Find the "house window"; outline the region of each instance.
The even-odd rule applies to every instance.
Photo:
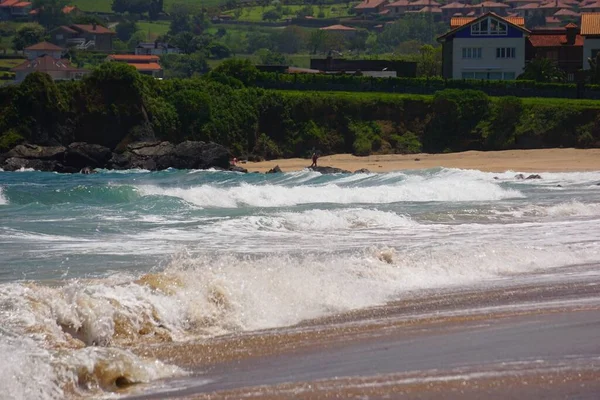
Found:
[[[467,71],[462,73],[462,79],[490,80],[515,80],[515,72],[483,71]]]
[[[462,58],[465,59],[481,59],[482,57],[482,48],[462,48]]]
[[[545,58],[552,60],[557,61],[559,57],[558,54],[558,50],[547,50],[545,56]]]
[[[496,58],[515,58],[516,56],[516,49],[514,48],[496,48]]]
[[[488,35],[495,36],[507,36],[507,24],[498,20],[494,18],[489,17],[481,20],[471,25],[471,35],[476,36]]]
[[[64,39],[64,35],[62,34],[56,34],[56,40],[62,40]]]

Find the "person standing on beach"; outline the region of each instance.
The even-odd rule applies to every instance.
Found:
[[[313,167],[317,167],[317,161],[318,157],[316,152],[314,152],[312,156],[312,163],[310,167],[312,168]]]

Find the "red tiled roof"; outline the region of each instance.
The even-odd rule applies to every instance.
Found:
[[[387,2],[387,0],[366,0],[353,7],[356,9],[369,9],[376,8]]]
[[[516,7],[515,10],[520,10],[533,9],[537,9],[541,6],[540,5],[539,3],[529,3],[521,6]]]
[[[580,6],[579,8],[582,9],[595,9],[600,8],[600,1],[594,1],[596,2],[589,3],[585,5]]]
[[[0,2],[0,7],[11,7],[16,4],[20,2],[20,0],[7,0],[1,3]]]
[[[490,1],[485,1],[479,4],[474,4],[470,6],[473,8],[510,8],[510,5],[507,4]]]
[[[409,6],[438,6],[441,5],[437,2],[433,0],[417,0],[409,3]]]
[[[29,60],[11,69],[11,71],[15,72],[20,71],[39,72],[62,71],[82,71],[78,69],[73,67],[72,67],[69,61],[64,59],[59,60],[52,57],[48,55],[46,55],[33,60]]]
[[[139,71],[158,71],[162,70],[162,67],[157,63],[126,63],[136,68]]]
[[[31,6],[32,3],[30,2],[18,2],[11,7],[16,8],[25,8]]]
[[[116,34],[115,32],[111,30],[100,25],[96,25],[90,24],[86,25],[80,24],[70,25],[71,28],[89,33],[98,34]]]
[[[572,10],[564,9],[562,9],[553,14],[553,15],[557,17],[562,16],[572,17],[576,17],[580,16],[580,14]]]
[[[334,25],[326,27],[320,28],[320,30],[337,31],[356,31],[356,29],[351,27],[348,27],[343,25],[337,24],[339,25]]]
[[[545,9],[567,9],[574,8],[570,5],[556,0],[557,1],[553,1],[540,5],[540,7],[538,8]]]
[[[583,13],[581,21],[581,35],[600,35],[600,13]]]
[[[562,34],[554,35],[536,35],[534,31],[529,37],[529,40],[533,47],[548,47],[579,46],[583,46],[584,38],[580,35],[576,35],[576,39],[574,45],[567,45],[567,40],[566,35]]]
[[[474,21],[477,17],[452,17],[450,23],[451,29],[459,27]],[[501,18],[515,25],[522,27],[525,25],[524,17],[505,17]]]
[[[48,42],[44,41],[33,45],[26,48],[23,50],[40,51],[45,51],[43,50],[52,51],[60,51],[64,50],[64,49],[58,46]]]
[[[458,2],[454,2],[450,3],[440,7],[442,9],[462,9],[467,7],[469,5]]]
[[[64,14],[68,14],[75,10],[77,10],[77,6],[64,6],[62,10],[62,11]]]
[[[433,6],[433,7],[426,6],[416,12],[421,13],[429,13],[427,12],[434,13],[442,13],[442,12],[441,8]]]
[[[400,0],[396,1],[385,6],[388,7],[405,7],[409,5],[409,0]]]
[[[145,63],[152,62],[159,62],[159,56],[153,55],[138,55],[124,54],[122,55],[109,55],[108,58],[115,61],[136,62],[147,62]]]

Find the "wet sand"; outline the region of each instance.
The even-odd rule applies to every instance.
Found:
[[[532,274],[521,279],[496,282],[492,287],[421,292],[403,300],[372,308],[306,322],[293,327],[226,336],[205,341],[138,348],[138,353],[182,366],[193,373],[188,378],[164,383],[170,391],[144,395],[138,398],[231,399],[240,397],[268,399],[289,398],[408,398],[431,399],[582,398],[597,399],[600,394],[600,276],[597,266],[578,266],[540,275]]]
[[[592,171],[600,170],[600,149],[550,149],[495,151],[483,152],[477,151],[443,154],[378,155],[363,157],[358,157],[348,154],[342,154],[320,157],[317,165],[328,166],[354,171],[365,168],[373,172],[386,172],[411,169],[426,169],[438,167],[469,169],[475,169],[488,172],[518,171],[523,172],[559,172]],[[252,172],[265,172],[278,165],[285,172],[302,170],[311,164],[311,160],[295,158],[266,161],[262,162],[250,162],[240,165]]]

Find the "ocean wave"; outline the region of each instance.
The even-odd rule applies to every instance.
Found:
[[[0,185],[0,205],[8,205],[9,203],[8,199],[5,197],[3,188]]]
[[[331,210],[315,209],[298,212],[281,212],[270,215],[253,215],[234,220],[229,219],[220,221],[218,229],[224,231],[242,231],[246,232],[259,230],[264,231],[318,232],[325,232],[377,228],[390,228],[407,227],[417,225],[408,217],[391,212],[358,208],[338,209]]]
[[[528,217],[536,218],[545,217],[566,217],[589,216],[600,216],[600,204],[596,203],[583,203],[579,201],[573,200],[572,201],[562,202],[552,205],[529,205],[515,209],[503,210],[493,210],[489,211],[494,215],[499,216],[506,216],[519,218]]]
[[[209,208],[236,208],[245,206],[258,207],[281,207],[308,204],[386,204],[400,202],[447,202],[470,201],[488,201],[524,197],[518,190],[503,188],[493,182],[475,181],[461,181],[438,179],[425,179],[421,177],[412,177],[393,185],[358,187],[342,187],[336,184],[291,186],[241,184],[240,186],[224,188],[211,185],[183,188],[179,187],[171,188],[152,185],[144,185],[138,186],[139,193],[144,196],[162,196],[177,197],[197,206]]]

